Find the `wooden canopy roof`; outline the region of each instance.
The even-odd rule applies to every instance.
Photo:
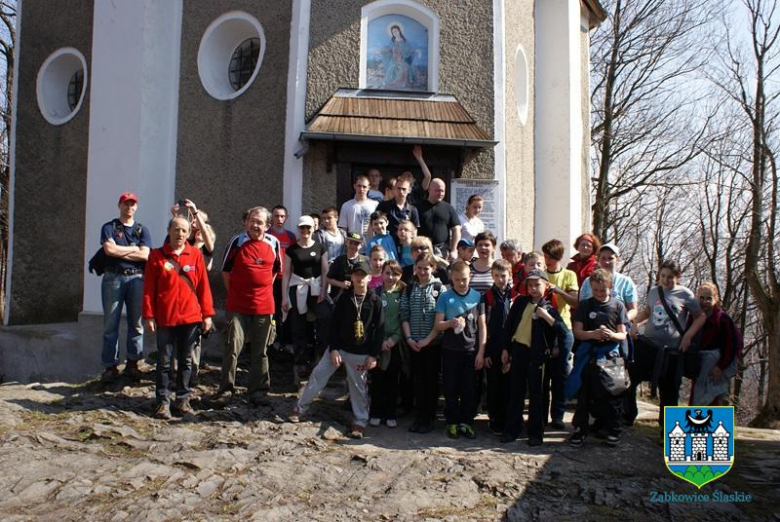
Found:
[[[483,148],[494,147],[497,142],[492,140],[489,134],[479,127],[474,120],[454,96],[428,93],[339,89],[312,118],[301,135],[302,140],[356,141],[395,143],[432,144]]]

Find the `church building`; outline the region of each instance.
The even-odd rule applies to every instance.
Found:
[[[461,212],[469,195],[480,192],[485,198],[484,220],[499,239],[516,238],[527,251],[556,236],[569,245],[588,225],[589,34],[606,16],[597,0],[58,0],[18,0],[17,60],[14,66],[14,117],[11,140],[11,230],[5,318],[8,325],[78,322],[84,346],[99,355],[91,333],[102,324],[100,278],[87,272],[87,261],[99,247],[100,226],[118,215],[117,198],[125,190],[139,194],[137,220],[149,228],[156,247],[162,244],[172,204],[186,197],[208,212],[218,236],[216,257],[241,226],[242,211],[251,206],[285,204],[291,219],[349,200],[354,176],[374,167],[387,178],[408,170],[421,176],[411,148],[418,144],[433,175],[447,181],[447,199]],[[217,269],[210,274],[218,306],[225,295]]]

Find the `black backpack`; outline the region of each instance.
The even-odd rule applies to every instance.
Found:
[[[94,272],[97,276],[101,276],[104,274],[106,266],[106,255],[101,244],[101,246],[88,262],[88,269],[90,273]],[[139,238],[141,237],[142,226],[140,223],[136,223],[131,234],[133,236]],[[112,222],[114,229],[116,235],[122,233],[121,223],[118,219],[114,219]]]

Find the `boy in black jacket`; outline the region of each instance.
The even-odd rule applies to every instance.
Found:
[[[350,275],[351,287],[336,301],[330,333],[330,347],[313,370],[289,420],[296,423],[306,413],[314,399],[325,386],[332,375],[343,362],[346,369],[354,420],[348,435],[353,438],[361,438],[369,419],[369,398],[367,382],[368,371],[376,367],[378,355],[381,347],[384,324],[384,314],[381,300],[375,293],[367,291],[371,272],[367,262],[359,261],[353,268]]]
[[[535,270],[528,273],[525,279],[525,284],[529,295],[518,297],[511,308],[504,333],[502,360],[503,365],[510,364],[510,396],[505,429],[500,441],[504,443],[515,441],[519,436],[523,426],[523,411],[526,391],[527,387],[530,394],[527,432],[529,446],[537,446],[542,444],[547,407],[543,379],[544,367],[550,357],[557,355],[557,346],[564,342],[567,330],[558,312],[544,297],[548,285],[546,276],[543,272]]]
[[[487,325],[487,346],[485,358],[485,366],[487,370],[487,405],[489,420],[489,428],[495,434],[503,434],[505,425],[509,394],[509,373],[504,373],[501,357],[504,339],[504,331],[510,308],[517,295],[512,284],[512,265],[504,259],[494,261],[491,270],[494,285],[482,295],[482,300],[485,307]]]

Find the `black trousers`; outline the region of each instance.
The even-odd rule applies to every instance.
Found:
[[[439,375],[441,367],[442,353],[441,345],[437,343],[424,348],[419,352],[411,350],[411,359],[414,382],[416,413],[416,419],[418,423],[427,423],[435,421],[439,392]]]
[[[468,352],[443,349],[442,354],[442,379],[445,402],[444,415],[447,424],[465,424],[472,425],[476,416],[479,399],[477,388],[478,373],[475,369],[476,350]]]
[[[192,358],[193,350],[200,337],[199,323],[169,327],[158,327],[156,332],[158,353],[156,384],[156,400],[158,404],[170,403],[170,396],[174,391],[171,385],[173,381],[172,358],[176,357],[177,365],[175,394],[179,400],[188,399],[190,392],[190,382],[192,367]]]
[[[297,296],[295,290],[291,289],[289,295],[290,309],[287,316],[287,322],[292,335],[292,340],[295,347],[295,364],[313,364],[314,360],[314,352],[309,343],[307,314],[299,314],[297,307]],[[316,298],[307,297],[307,306],[309,310],[316,310]]]
[[[634,359],[628,366],[629,374],[631,381],[631,386],[624,395],[623,400],[623,408],[622,413],[624,418],[628,424],[633,424],[638,414],[638,409],[636,399],[636,391],[641,382],[651,380],[657,352],[657,348],[640,337],[634,341]]]
[[[624,394],[614,396],[601,389],[596,382],[598,374],[598,368],[593,364],[588,363],[583,369],[581,378],[582,382],[578,395],[578,399],[573,421],[573,425],[581,430],[582,434],[587,434],[589,429],[589,416],[594,415],[598,426],[605,428],[611,435],[619,435],[621,431],[621,419]]]
[[[659,377],[658,382],[659,404],[659,425],[663,426],[664,411],[664,407],[669,406],[677,406],[679,401],[679,395],[681,383],[681,369],[677,366],[682,363],[679,355],[670,355],[663,371]]]
[[[381,370],[378,365],[370,374],[370,395],[371,399],[370,412],[370,418],[391,419],[395,419],[399,387],[399,378],[401,367],[401,359],[399,351],[399,346],[397,344],[391,350],[391,357],[386,370]]]
[[[487,378],[487,405],[490,422],[498,429],[503,429],[506,423],[507,410],[510,391],[510,373],[502,373],[500,357],[492,357],[492,366],[486,370]]]
[[[523,412],[526,395],[528,389],[529,401],[527,431],[529,437],[542,437],[549,404],[548,397],[548,388],[544,379],[544,358],[541,352],[515,342],[510,345],[511,360],[509,401],[506,418],[505,433],[515,437],[519,436],[523,428]]]

